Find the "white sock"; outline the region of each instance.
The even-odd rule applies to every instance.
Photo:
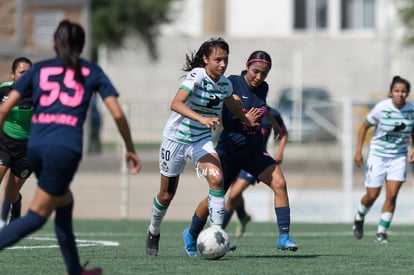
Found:
[[[370,208],[371,207],[367,207],[360,202],[358,206],[358,210],[356,215],[355,218],[358,221],[364,220],[365,215],[369,212]]]
[[[160,229],[161,223],[166,213],[169,205],[165,206],[159,203],[156,197],[154,197],[153,202],[152,209],[151,222],[149,227],[149,231],[154,235],[159,235],[160,233]]]
[[[377,233],[386,233],[389,227],[390,227],[391,221],[393,217],[393,213],[391,212],[383,212],[381,215],[380,221],[377,229]]]
[[[224,194],[224,190],[210,190],[208,198],[208,205],[210,217],[210,222],[211,226],[216,225],[220,226],[221,227],[223,223],[224,214],[225,202]]]

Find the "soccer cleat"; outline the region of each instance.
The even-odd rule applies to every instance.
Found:
[[[238,237],[242,237],[246,229],[246,225],[251,221],[251,217],[250,215],[246,215],[246,216],[243,220],[239,220],[236,227],[235,232],[235,236]]]
[[[229,242],[228,245],[228,251],[234,252],[236,250],[237,246],[234,244]]]
[[[293,252],[298,250],[298,248],[297,243],[290,239],[290,238],[288,234],[281,234],[279,237],[279,238],[276,245],[277,249],[282,250],[288,250],[293,251]]]
[[[358,239],[358,240],[363,238],[363,230],[364,220],[359,220],[361,221],[355,220],[354,221],[353,230],[355,238]]]
[[[388,243],[389,241],[387,237],[387,234],[385,233],[377,233],[375,237],[375,240],[379,243]]]
[[[184,241],[184,249],[187,256],[192,257],[197,257],[196,239],[193,237],[189,231],[189,228],[187,228],[183,230],[182,234]]]
[[[149,256],[157,256],[158,252],[159,243],[160,235],[153,235],[148,229],[147,233],[146,244],[146,255]]]
[[[81,273],[79,274],[84,275],[101,275],[103,272],[102,268],[98,267],[93,268],[89,270],[86,270],[85,267],[89,264],[89,260],[88,262],[87,260],[81,268]]]
[[[12,204],[11,205],[10,216],[9,223],[21,217],[22,200],[22,196],[19,192],[19,197],[18,201]]]

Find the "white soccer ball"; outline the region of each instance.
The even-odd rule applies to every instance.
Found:
[[[213,260],[218,259],[222,257],[227,253],[229,246],[229,239],[228,235],[221,227],[217,226],[212,226],[203,230],[199,235],[197,239],[197,249],[200,256],[206,259]]]

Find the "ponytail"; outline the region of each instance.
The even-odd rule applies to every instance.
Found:
[[[82,27],[78,24],[72,23],[68,20],[64,20],[60,22],[60,23],[54,34],[55,48],[57,55],[61,58],[65,68],[73,69],[75,73],[74,77],[76,81],[81,82],[83,78],[81,71],[80,56],[82,52],[85,42],[85,33]]]

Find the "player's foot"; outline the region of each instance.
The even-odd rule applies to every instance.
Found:
[[[187,228],[183,230],[182,234],[184,241],[184,249],[187,256],[192,257],[197,257],[196,238],[193,237],[189,231],[189,228]]]
[[[232,252],[236,250],[237,246],[234,244],[229,242],[228,245],[228,251],[231,251]]]
[[[102,268],[98,267],[93,268],[89,270],[86,269],[86,267],[89,263],[89,261],[87,261],[81,268],[81,275],[101,275],[103,272]]]
[[[354,235],[356,239],[362,239],[363,237],[363,232],[364,220],[361,220],[359,221],[355,219],[354,221],[353,230]]]
[[[22,200],[22,196],[19,192],[19,197],[18,201],[12,204],[11,203],[10,217],[9,222],[13,222],[12,221],[17,219],[21,217]]]
[[[385,233],[377,233],[375,237],[375,240],[380,243],[388,243],[389,241],[387,237],[387,234]]]
[[[147,231],[146,246],[146,255],[149,256],[157,256],[158,252],[158,246],[160,237],[160,233],[159,235],[155,235],[151,234],[149,230]]]
[[[87,270],[83,268],[81,274],[82,275],[101,275],[103,272],[102,268],[98,267],[94,267],[96,268],[93,268],[89,270]]]
[[[297,243],[290,239],[290,238],[288,234],[281,234],[279,237],[279,238],[276,245],[277,249],[282,250],[284,250],[297,251],[298,249]]]
[[[247,214],[245,218],[241,220],[238,221],[235,231],[235,236],[238,237],[242,237],[246,229],[246,225],[251,221],[251,216]]]

